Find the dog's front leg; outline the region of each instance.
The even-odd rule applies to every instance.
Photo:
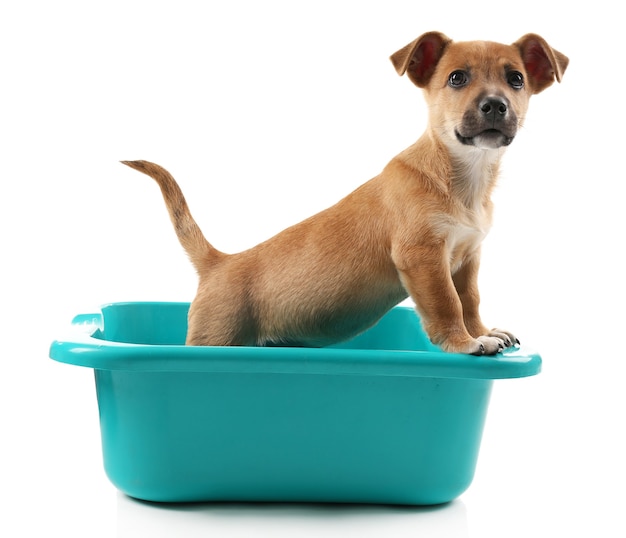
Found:
[[[500,338],[482,335],[477,337],[472,336],[465,326],[463,305],[452,278],[447,251],[443,245],[420,247],[407,248],[395,253],[394,258],[402,283],[414,301],[424,328],[432,342],[448,352],[476,354],[494,354],[503,349],[504,343]]]
[[[475,339],[484,336],[494,337],[502,340],[504,347],[510,347],[519,342],[517,338],[509,332],[497,329],[489,330],[482,322],[479,312],[479,308],[480,298],[478,286],[478,272],[480,260],[480,250],[477,250],[465,259],[462,266],[456,271],[452,277],[454,284],[463,308],[463,317],[466,329]]]

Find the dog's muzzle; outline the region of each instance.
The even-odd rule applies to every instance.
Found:
[[[515,114],[510,108],[510,104],[506,98],[498,96],[487,96],[479,99],[476,107],[467,111],[464,115],[461,127],[455,131],[456,138],[463,144],[488,149],[493,149],[509,145],[513,140],[517,132],[517,118]]]

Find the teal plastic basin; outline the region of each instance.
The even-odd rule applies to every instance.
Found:
[[[75,316],[69,338],[52,342],[49,356],[57,361],[94,369],[99,409],[104,466],[109,479],[121,492],[141,500],[166,502],[233,501],[330,502],[427,505],[449,502],[465,491],[473,480],[493,380],[531,376],[541,371],[541,357],[523,347],[511,349],[490,358],[444,353],[429,342],[412,308],[396,306],[377,325],[348,343],[325,348],[251,347],[185,347],[188,303],[110,303],[98,313]]]

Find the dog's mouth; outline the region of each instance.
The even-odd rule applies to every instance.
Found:
[[[456,137],[462,144],[487,149],[496,149],[510,145],[514,138],[497,129],[486,129],[478,133],[470,136],[463,136],[459,131],[455,131]]]

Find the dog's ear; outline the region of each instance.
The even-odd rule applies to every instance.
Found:
[[[540,92],[552,85],[555,79],[560,82],[569,62],[568,57],[549,46],[547,42],[540,36],[536,34],[526,34],[513,44],[519,49],[523,61],[529,78],[532,91],[535,94]]]
[[[452,40],[440,32],[430,32],[424,34],[392,55],[390,59],[399,75],[401,76],[406,73],[414,84],[421,88],[427,85],[446,47]]]

